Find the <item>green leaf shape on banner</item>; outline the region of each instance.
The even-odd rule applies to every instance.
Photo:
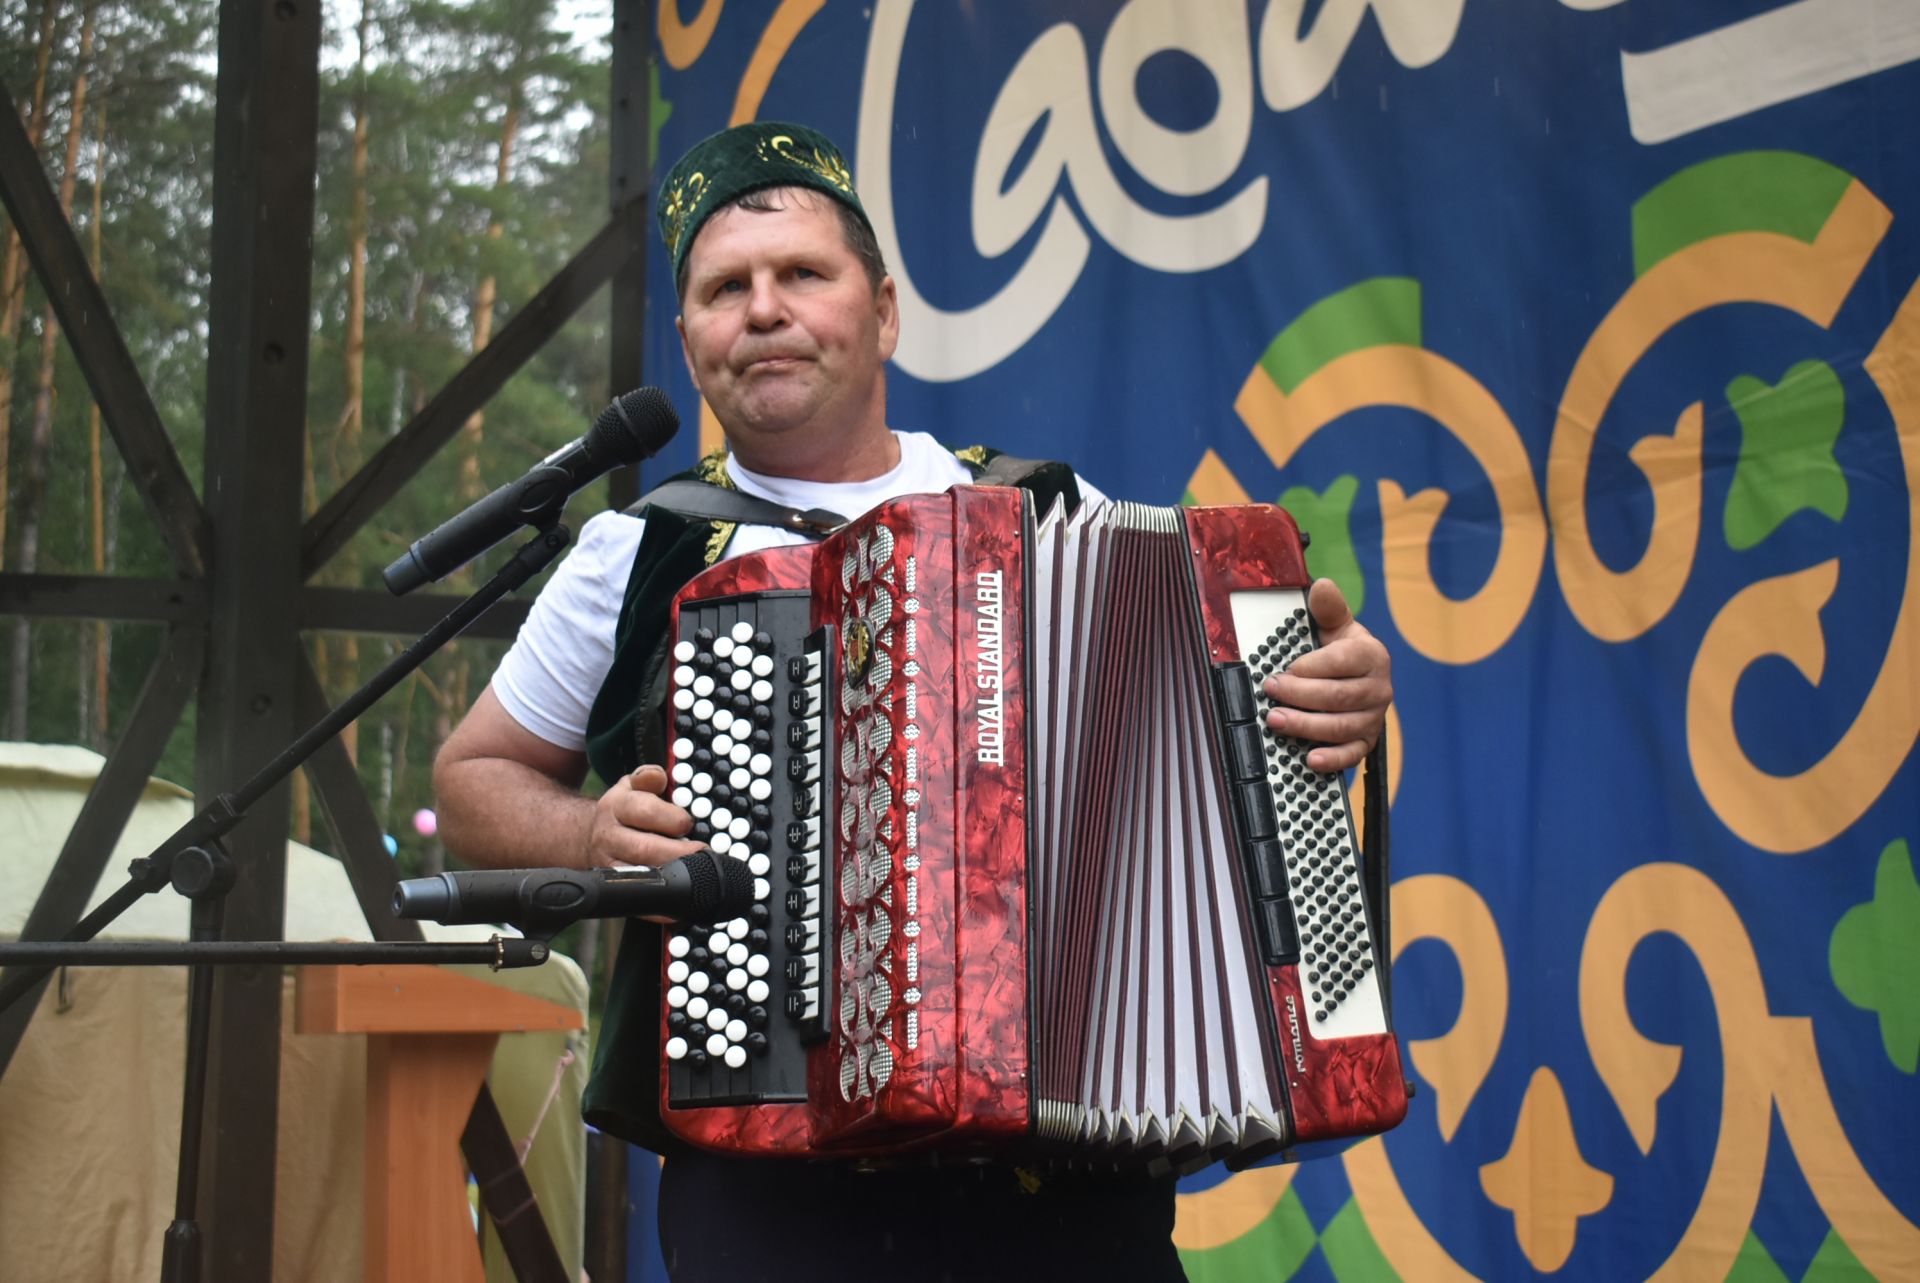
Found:
[[[1837,987],[1854,1006],[1877,1012],[1885,1051],[1896,1067],[1910,1075],[1920,1068],[1920,988],[1912,978],[1920,972],[1920,884],[1916,882],[1907,842],[1903,838],[1887,845],[1878,862],[1873,899],[1848,910],[1838,921],[1830,939],[1829,966]]]
[[[1810,507],[1838,522],[1845,514],[1849,496],[1847,480],[1832,452],[1845,418],[1845,394],[1839,377],[1825,361],[1811,360],[1793,365],[1775,386],[1749,375],[1732,380],[1725,392],[1742,429],[1742,444],[1724,515],[1725,536],[1730,547],[1742,551],[1758,545],[1795,512]]]
[[[648,84],[649,100],[649,131],[647,155],[650,169],[657,167],[658,142],[662,130],[673,109],[672,103],[664,97],[661,91],[661,75],[658,63],[649,66]]]
[[[1632,213],[1632,235],[1636,278],[1668,257],[1702,240],[1737,232],[1774,232],[1811,244],[1853,180],[1850,174],[1814,157],[1787,151],[1749,151],[1720,157],[1691,166],[1661,183],[1635,204]]]
[[[1382,277],[1361,282],[1315,303],[1272,339],[1259,364],[1281,393],[1290,394],[1321,367],[1351,352],[1378,346],[1422,346],[1420,284],[1415,279]]]
[[[1335,1277],[1342,1283],[1401,1283],[1400,1277],[1383,1254],[1356,1203],[1350,1199],[1329,1222],[1321,1236],[1321,1249]]]
[[[1289,1187],[1267,1216],[1245,1234],[1219,1246],[1203,1250],[1181,1252],[1181,1261],[1191,1283],[1283,1283],[1297,1272],[1313,1250],[1317,1240],[1315,1230],[1295,1191]]]
[[[1830,1229],[1799,1283],[1858,1283],[1873,1278],[1838,1235]],[[1750,1229],[1735,1263],[1727,1276],[1726,1283],[1793,1283],[1758,1237]]]
[[[1354,475],[1341,475],[1319,493],[1303,486],[1288,487],[1278,501],[1312,537],[1305,560],[1312,576],[1330,578],[1338,584],[1356,617],[1362,612],[1365,596],[1365,579],[1355,553],[1349,522],[1359,483]]]

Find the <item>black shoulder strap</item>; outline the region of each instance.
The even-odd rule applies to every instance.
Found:
[[[681,478],[663,482],[626,509],[628,515],[641,516],[648,507],[662,508],[691,519],[738,524],[756,524],[788,529],[814,538],[832,533],[848,523],[846,517],[825,509],[800,510],[695,478]]]

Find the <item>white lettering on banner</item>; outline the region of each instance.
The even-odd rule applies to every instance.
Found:
[[[1622,78],[1632,136],[1641,144],[1654,144],[1920,59],[1920,7],[1911,0],[1798,0],[1794,3],[1646,53],[1621,53]]]
[[[1369,9],[1373,12],[1389,50],[1400,64],[1413,69],[1428,66],[1449,52],[1461,21],[1466,0],[1327,0],[1307,33],[1298,30],[1307,0],[1272,0],[1262,20],[1259,42],[1260,79],[1263,99],[1275,111],[1288,111],[1307,104],[1325,91],[1353,42]]]
[[[917,289],[897,231],[892,170],[896,95],[914,0],[876,0],[865,60],[856,149],[858,187],[896,284],[903,321],[894,360],[905,373],[930,382],[958,381],[990,369],[1024,346],[1051,318],[1076,286],[1091,251],[1090,230],[1140,266],[1169,273],[1202,272],[1236,260],[1259,238],[1266,217],[1270,179],[1260,175],[1209,208],[1186,214],[1161,214],[1143,206],[1124,189],[1103,148],[1086,43],[1073,23],[1047,28],[1017,60],[993,102],[974,159],[969,210],[974,247],[986,259],[1006,255],[1040,224],[1039,238],[1003,287],[978,304],[949,311],[929,302]],[[1393,58],[1408,69],[1429,66],[1450,52],[1462,22],[1466,0],[1326,0],[1307,31],[1300,31],[1308,0],[1269,0],[1253,42],[1245,0],[1130,0],[1116,14],[1101,44],[1097,71],[1098,107],[1116,151],[1141,180],[1174,197],[1210,198],[1238,173],[1251,139],[1254,64],[1263,100],[1273,111],[1292,111],[1325,93],[1371,13]],[[1645,54],[1622,53],[1623,85],[1633,136],[1644,144],[1658,142],[1920,57],[1920,4],[1913,0],[1794,0],[1778,9]],[[1138,71],[1153,56],[1168,49],[1187,53],[1211,74],[1220,95],[1212,119],[1192,130],[1171,129],[1150,118],[1137,98]],[[1560,0],[1566,8],[1597,11],[1625,0]],[[1039,133],[1018,178],[1007,181],[1024,142]],[[1061,190],[1064,181],[1078,201],[1079,215]]]
[[[1118,251],[1143,266],[1169,272],[1196,272],[1231,262],[1253,244],[1264,223],[1269,179],[1261,176],[1213,209],[1189,215],[1164,215],[1148,210],[1129,197],[1106,161],[1094,116],[1086,50],[1077,28],[1061,23],[1043,33],[1019,60],[994,102],[975,162],[971,209],[976,247],[989,258],[1007,252],[1044,213],[1047,221],[1032,254],[1000,292],[975,307],[948,312],[931,305],[914,287],[893,218],[891,159],[895,92],[913,0],[883,0],[875,9],[866,62],[858,134],[858,183],[882,250],[892,268],[904,321],[894,360],[905,372],[930,381],[953,381],[985,371],[1024,345],[1064,302],[1085,264],[1091,241],[1057,189],[1064,174],[1095,230]],[[1176,32],[1175,7],[1166,0],[1134,0],[1116,19],[1101,64],[1103,103],[1126,97],[1123,118],[1139,115],[1133,89],[1140,64],[1163,48],[1186,48],[1207,65],[1221,83],[1221,107],[1206,126],[1186,134],[1142,135],[1125,153],[1147,179],[1178,195],[1204,190],[1194,185],[1211,174],[1231,175],[1245,153],[1252,113],[1236,104],[1250,95],[1245,17],[1233,25],[1243,55],[1236,61],[1218,38]],[[1021,143],[1038,124],[1044,131],[1019,180],[1006,192],[1000,190]],[[1196,149],[1193,158],[1178,157],[1167,138]]]

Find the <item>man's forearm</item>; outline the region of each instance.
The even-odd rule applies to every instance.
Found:
[[[485,867],[588,867],[587,844],[594,818],[595,802],[533,768],[511,760],[492,758],[449,763],[436,773],[441,837],[449,851],[468,863]]]

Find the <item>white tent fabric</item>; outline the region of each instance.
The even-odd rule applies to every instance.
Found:
[[[157,968],[70,968],[49,986],[0,1089],[0,1277],[24,1282],[111,1283],[159,1276],[161,1239],[172,1218],[184,1051],[185,970]],[[292,976],[289,972],[283,1018],[273,1278],[279,1283],[349,1279],[360,1274],[365,1040],[359,1036],[305,1036],[292,1032]],[[512,1137],[533,1139],[525,1164],[563,1261],[576,1276],[582,1255],[585,1139],[578,1109],[586,1071],[586,1037],[582,1034],[511,1035],[501,1039],[489,1080]],[[103,760],[79,747],[0,742],[0,939],[17,937]],[[370,939],[342,865],[320,852],[289,842],[285,935],[290,940]],[[148,852],[194,813],[191,796],[175,785],[153,779],[148,784],[89,906],[122,885],[128,861]],[[461,971],[583,1012],[587,1004],[587,983],[573,961],[558,956],[542,967],[491,975],[482,967]],[[142,898],[102,939],[183,939],[188,931],[188,903],[170,891]],[[487,938],[489,928],[427,925],[429,938]],[[489,1279],[512,1278],[495,1245],[490,1245]]]

